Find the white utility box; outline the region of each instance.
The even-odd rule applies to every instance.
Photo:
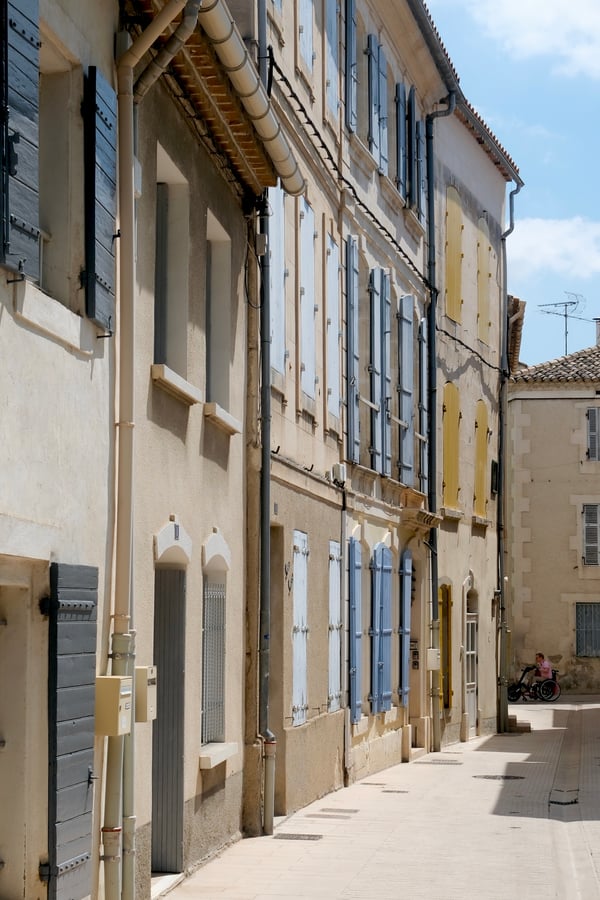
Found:
[[[430,671],[436,671],[440,670],[440,650],[437,648],[427,648],[427,669]]]
[[[135,667],[135,722],[148,722],[156,719],[157,713],[157,671],[156,666],[144,666],[140,667]]]
[[[95,728],[96,734],[108,736],[119,736],[131,732],[132,722],[133,680],[131,676],[111,676],[96,676],[96,701]]]

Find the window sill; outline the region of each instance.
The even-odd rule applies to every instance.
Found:
[[[219,428],[226,433],[230,435],[238,434],[242,432],[242,424],[216,403],[213,402],[204,404],[204,416],[210,420]]]
[[[425,235],[425,226],[421,221],[413,209],[406,206],[403,211],[404,215],[404,222],[409,232],[415,240],[420,241]]]
[[[202,401],[202,395],[200,390],[180,376],[167,366],[163,364],[152,364],[151,369],[151,375],[153,382],[175,398],[190,406]]]
[[[31,282],[25,279],[14,284],[14,308],[16,317],[40,333],[85,356],[92,356],[95,349],[97,329],[81,317],[43,291]]]
[[[484,517],[477,515],[472,515],[472,524],[473,526],[486,529],[492,524],[490,520]]]
[[[199,758],[200,765],[200,769],[205,770],[209,770],[214,768],[234,756],[238,753],[238,742],[215,742],[206,744],[201,747]]]
[[[455,521],[458,521],[462,519],[464,514],[461,510],[447,507],[442,507],[440,512],[444,519]]]

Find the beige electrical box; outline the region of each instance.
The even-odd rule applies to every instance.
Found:
[[[96,676],[96,701],[95,728],[96,734],[110,736],[118,736],[131,732],[132,722],[133,681],[131,676],[111,676]]]
[[[157,715],[157,670],[155,666],[135,667],[135,722],[148,722],[154,720]]]
[[[438,671],[440,668],[440,650],[437,648],[427,648],[427,669],[430,671]]]

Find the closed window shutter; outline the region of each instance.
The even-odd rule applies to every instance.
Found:
[[[329,676],[328,707],[329,711],[339,710],[341,703],[341,631],[342,627],[341,614],[341,551],[339,542],[329,541]]]
[[[38,161],[39,155],[39,40],[38,0],[27,0],[17,3],[3,3],[2,53],[0,80],[2,108],[9,111],[2,121],[2,211],[3,232],[0,261],[10,268],[38,280],[40,273],[40,250]]]
[[[381,546],[377,546],[374,551],[373,557],[370,564],[371,572],[371,626],[370,630],[371,644],[371,690],[370,697],[372,714],[378,713],[382,708],[382,703],[380,681],[380,675],[381,653],[380,649],[381,629],[382,568],[381,551]]]
[[[361,608],[362,602],[361,581],[362,577],[361,564],[361,545],[356,539],[350,538],[348,548],[349,572],[349,659],[350,667],[349,672],[350,714],[352,723],[360,721],[362,710],[362,621]]]
[[[96,68],[90,65],[84,87],[85,185],[85,271],[86,315],[101,327],[113,333],[115,327],[115,240],[117,157],[117,108],[116,93]]]
[[[271,366],[281,374],[285,374],[285,284],[286,280],[285,269],[285,195],[281,187],[269,188],[268,194],[270,211],[269,234],[269,262],[271,326]]]
[[[600,564],[599,551],[599,514],[600,506],[597,504],[583,504],[584,528],[584,564],[596,566]]]
[[[326,0],[326,93],[328,105],[331,112],[337,117],[338,109],[338,0]]]
[[[377,39],[375,35],[369,33],[368,38],[367,52],[368,56],[368,93],[369,127],[368,133],[369,149],[374,158],[379,161],[380,152],[379,119],[379,80],[378,47]]]
[[[226,583],[209,582],[205,579],[203,593],[203,626],[202,655],[203,659],[202,704],[202,716],[201,739],[203,744],[225,741],[225,699],[226,647]]]
[[[294,530],[293,567],[293,620],[292,643],[292,724],[296,726],[306,722],[307,714],[307,638],[308,633],[307,614],[307,575],[308,541],[306,533]]]
[[[92,822],[94,771],[95,691],[98,584],[98,571],[95,567],[66,565],[54,563],[50,567],[50,596],[46,611],[49,619],[48,727],[49,739],[49,768],[48,837],[49,869],[48,896],[51,900],[81,900],[92,892]]]
[[[395,100],[396,104],[396,186],[402,198],[406,200],[407,180],[407,130],[406,91],[404,83],[397,83]]]
[[[417,127],[416,104],[416,96],[415,87],[411,86],[408,97],[407,106],[407,197],[409,205],[412,209],[417,209],[419,193],[417,163],[418,154],[417,145]]]
[[[391,552],[385,545],[379,544],[375,548],[371,564],[372,576],[372,599],[371,650],[372,676],[371,707],[373,713],[384,711],[391,708],[391,637],[392,633],[391,618],[391,577],[392,573]]]
[[[420,489],[423,494],[428,494],[429,470],[428,445],[429,415],[428,405],[429,401],[428,390],[428,355],[427,332],[427,320],[422,317],[419,327],[419,430],[422,437],[420,444]]]
[[[399,627],[400,645],[400,659],[399,686],[398,691],[402,705],[407,706],[410,687],[410,648],[411,614],[412,572],[412,554],[410,550],[405,550],[401,558],[400,581],[400,623]]]
[[[346,45],[345,50],[345,114],[346,126],[350,132],[355,132],[357,127],[358,89],[357,42],[356,0],[346,0],[346,11],[345,34]]]
[[[398,361],[399,381],[398,387],[399,397],[400,418],[405,424],[400,426],[400,454],[399,467],[400,481],[409,486],[414,486],[414,421],[413,417],[414,373],[413,312],[414,300],[412,295],[403,295],[400,300],[398,318],[398,348],[400,357]]]
[[[311,399],[315,398],[316,359],[315,354],[315,273],[314,242],[315,231],[314,224],[314,213],[310,205],[302,197],[301,202],[300,235],[300,320],[301,331],[300,340],[301,375],[301,389]]]
[[[313,38],[312,15],[313,0],[300,0],[299,5],[300,33],[299,39],[301,56],[308,68],[312,70],[313,66]]]
[[[424,124],[422,120],[416,121],[416,184],[417,212],[420,220],[424,217],[426,204],[425,165],[425,145]]]
[[[387,103],[387,64],[384,52],[380,45],[378,51],[378,118],[379,140],[379,156],[378,160],[380,173],[388,175],[388,126]]]
[[[370,298],[370,363],[369,367],[370,379],[371,423],[371,468],[376,471],[381,471],[382,461],[382,430],[381,426],[382,416],[381,404],[382,396],[382,333],[381,292],[382,270],[375,269],[371,271],[369,288]]]
[[[360,453],[360,430],[359,397],[360,374],[359,369],[359,284],[358,251],[357,239],[352,236],[348,236],[346,244],[346,292],[347,314],[347,356],[346,360],[347,374],[347,449],[348,459],[352,462],[358,462]]]
[[[381,344],[382,360],[382,385],[381,408],[382,442],[381,473],[386,476],[390,476],[392,467],[391,450],[391,352],[391,311],[390,274],[381,269],[381,310],[382,324],[381,328],[382,334]]]
[[[488,467],[487,463],[488,447],[488,412],[484,400],[478,400],[476,408],[476,425],[474,441],[475,445],[475,473],[474,496],[474,514],[480,517],[485,517],[487,509],[487,490],[486,479]]]
[[[588,428],[588,444],[587,455],[589,459],[597,461],[600,457],[599,450],[599,442],[598,435],[599,427],[600,409],[596,408],[590,408],[587,410]]]
[[[340,418],[340,360],[339,341],[340,337],[339,306],[339,249],[332,236],[328,234],[327,241],[326,276],[327,294],[326,298],[327,306],[327,402],[328,412],[336,418]]]
[[[576,603],[576,656],[581,657],[600,657],[600,603],[596,602],[590,602],[588,603]]]

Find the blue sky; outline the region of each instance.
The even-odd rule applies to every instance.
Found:
[[[565,306],[540,308],[542,304],[576,304],[566,308],[575,318],[568,318],[568,353],[593,345],[597,339],[594,317],[600,317],[600,120],[598,116],[600,87],[600,0],[425,0],[460,79],[463,92],[516,163],[525,185],[515,199],[515,230],[508,240],[508,290],[527,302],[520,358],[529,365],[562,356],[565,351]]]

